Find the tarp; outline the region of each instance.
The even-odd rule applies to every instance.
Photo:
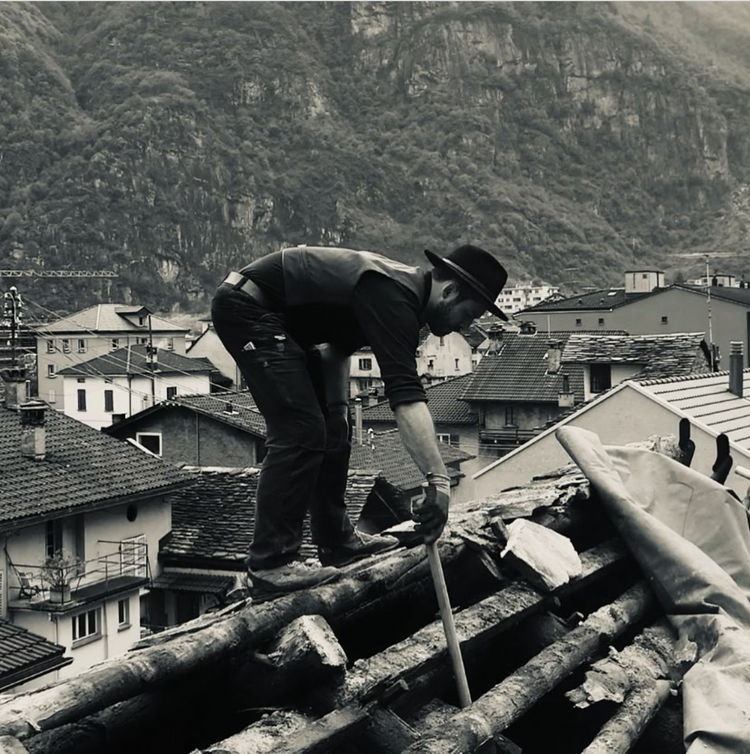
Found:
[[[596,433],[576,427],[562,427],[555,435],[592,484],[620,535],[643,570],[681,640],[696,643],[698,660],[683,678],[684,742],[689,754],[708,752],[719,754],[750,754],[750,532],[746,510],[721,484],[665,456],[643,449],[603,446]]]

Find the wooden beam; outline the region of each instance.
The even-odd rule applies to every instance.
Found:
[[[428,734],[423,740],[406,750],[405,754],[435,754],[471,752],[497,734],[501,733],[581,664],[591,660],[608,642],[642,619],[656,602],[646,584],[639,584],[626,592],[618,599],[594,612],[582,623],[559,641],[544,649],[523,666],[507,677],[467,708],[459,712],[437,730]]]
[[[648,683],[633,689],[628,695],[624,703],[603,727],[595,738],[581,754],[625,754],[630,751],[645,729],[669,696],[671,685],[669,681],[662,680],[652,683]]]

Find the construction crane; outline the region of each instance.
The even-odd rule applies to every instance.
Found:
[[[111,270],[44,270],[22,269],[18,270],[8,269],[0,269],[0,277],[74,277],[78,278],[95,277],[118,277],[118,273]]]

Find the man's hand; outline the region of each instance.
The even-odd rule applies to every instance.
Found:
[[[430,544],[439,538],[447,521],[450,501],[450,477],[436,474],[428,474],[425,489],[425,497],[412,507],[412,517],[418,523],[414,531],[423,537],[425,544]]]

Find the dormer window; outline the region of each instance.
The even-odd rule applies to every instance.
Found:
[[[611,388],[611,364],[590,364],[590,381],[592,393],[600,393]]]

